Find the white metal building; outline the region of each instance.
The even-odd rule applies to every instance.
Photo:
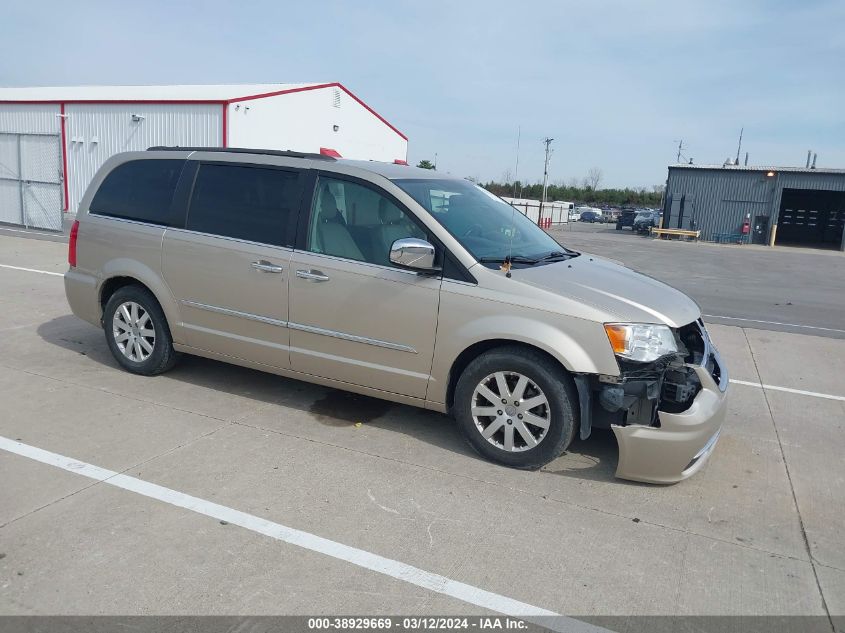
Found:
[[[504,197],[502,199],[509,203],[519,211],[537,224],[542,224],[541,220],[545,220],[550,222],[550,224],[560,224],[569,222],[569,213],[574,206],[572,202],[556,201],[552,202],[548,201],[543,205],[540,200],[532,199],[523,199]]]
[[[303,84],[201,85],[169,86],[101,86],[0,88],[0,222],[58,230],[62,227],[62,211],[75,212],[88,183],[105,160],[115,153],[163,145],[263,148],[335,154],[348,158],[393,162],[407,160],[407,137],[340,83]]]

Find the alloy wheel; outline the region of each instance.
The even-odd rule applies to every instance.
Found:
[[[477,386],[472,394],[471,412],[474,423],[483,438],[498,448],[510,452],[518,452],[533,449],[544,439],[548,431],[551,419],[551,413],[547,397],[536,383],[520,373],[501,371],[486,376]]]
[[[133,301],[128,301],[121,304],[114,313],[112,324],[112,331],[116,345],[125,357],[134,362],[143,362],[152,354],[155,344],[155,328],[149,313],[144,307]]]

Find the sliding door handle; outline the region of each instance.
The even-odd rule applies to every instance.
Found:
[[[296,276],[303,279],[310,281],[317,282],[324,282],[329,281],[329,277],[318,270],[296,270]]]
[[[251,267],[255,270],[260,272],[271,273],[282,273],[284,269],[282,266],[276,265],[268,261],[264,260],[259,260],[251,263]]]

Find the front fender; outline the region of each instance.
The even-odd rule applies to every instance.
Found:
[[[572,374],[599,374],[618,375],[619,369],[602,324],[592,321],[506,304],[497,304],[498,313],[490,314],[491,303],[481,301],[451,306],[449,296],[442,296],[440,316],[427,398],[432,403],[446,403],[451,370],[455,362],[464,351],[475,345],[489,341],[514,342],[530,345],[547,353],[560,362]]]

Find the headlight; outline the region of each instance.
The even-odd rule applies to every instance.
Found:
[[[619,324],[613,323],[604,325],[608,337],[615,354],[628,360],[640,362],[651,362],[661,357],[678,351],[674,335],[670,328],[664,325],[644,324]]]

